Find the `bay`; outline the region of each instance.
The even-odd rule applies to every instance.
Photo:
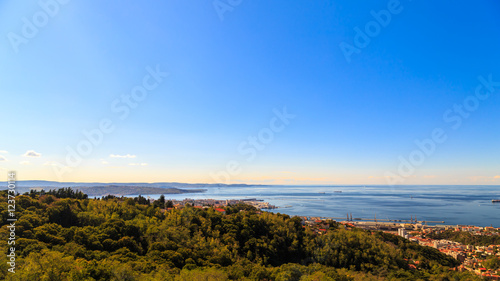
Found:
[[[280,208],[271,211],[291,215],[329,217],[346,217],[348,213],[354,218],[378,219],[409,220],[416,217],[420,221],[443,221],[448,225],[467,225],[500,227],[500,203],[492,203],[491,199],[500,199],[500,186],[445,185],[433,186],[418,185],[392,186],[287,186],[259,186],[229,187],[206,187],[207,191],[202,193],[178,194],[165,194],[166,199],[182,200],[186,198],[199,199],[247,199],[254,198],[268,202]],[[148,197],[156,199],[161,195],[155,194]]]

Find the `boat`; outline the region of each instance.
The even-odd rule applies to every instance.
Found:
[[[500,199],[494,199],[493,198],[492,203],[500,203]]]
[[[342,193],[342,191],[334,191],[334,193]]]
[[[320,194],[325,194],[325,192],[317,192]]]

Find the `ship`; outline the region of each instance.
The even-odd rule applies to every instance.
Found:
[[[500,203],[500,199],[494,199],[493,198],[492,203]]]

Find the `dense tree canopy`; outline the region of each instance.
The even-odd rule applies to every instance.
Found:
[[[432,248],[422,247],[400,237],[380,232],[373,233],[357,229],[345,230],[341,225],[331,222],[327,233],[321,235],[302,225],[301,218],[286,215],[261,212],[248,205],[238,205],[225,208],[225,214],[212,208],[202,209],[193,207],[165,210],[165,206],[170,204],[163,197],[159,203],[150,204],[143,196],[134,199],[109,196],[99,199],[90,199],[67,189],[62,191],[49,194],[33,193],[16,197],[16,212],[18,219],[16,223],[16,274],[7,272],[6,254],[2,256],[0,264],[2,279],[13,280],[382,280],[476,280],[474,274],[453,272],[448,269],[457,265],[457,261]],[[5,225],[7,217],[7,194],[4,190],[0,195],[1,214]],[[421,265],[418,270],[410,270],[409,263],[413,260],[419,260]],[[8,229],[2,225],[2,237],[7,237]],[[7,243],[2,243],[3,251],[7,253]]]
[[[444,239],[458,242],[462,244],[469,245],[479,246],[498,245],[500,244],[500,235],[475,235],[469,232],[459,231],[448,230],[438,233],[434,233],[427,235],[429,238],[436,239]]]

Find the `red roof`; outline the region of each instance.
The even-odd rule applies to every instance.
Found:
[[[216,208],[215,210],[219,212],[225,212],[225,210],[221,208]]]

